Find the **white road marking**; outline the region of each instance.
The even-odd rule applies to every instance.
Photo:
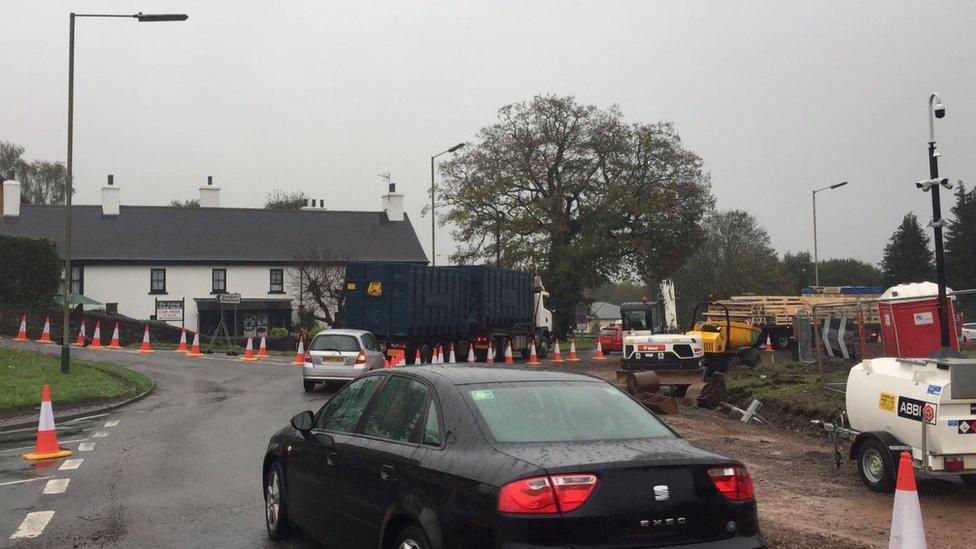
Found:
[[[42,492],[44,494],[60,494],[65,492],[71,479],[65,478],[63,479],[52,479],[47,482]]]
[[[119,420],[109,420],[111,421],[107,421],[104,425],[104,427],[113,427],[117,426],[120,422]]]
[[[108,432],[104,431],[97,431],[92,434],[92,438],[103,438],[108,436]]]
[[[51,478],[51,474],[46,476],[33,478],[23,479],[19,480],[0,483],[0,486],[3,486],[19,484],[49,479]]]
[[[69,459],[65,460],[59,468],[59,470],[71,470],[78,469],[84,460],[82,457],[78,459]]]
[[[95,443],[91,442],[83,442],[78,445],[78,450],[81,451],[87,452],[88,451],[92,451]]]
[[[109,413],[102,413],[104,414],[99,414],[88,416],[77,418],[63,422],[64,423],[71,423],[104,417],[109,415]],[[61,421],[57,423],[62,423]]]
[[[54,516],[55,511],[36,511],[28,513],[24,520],[15,532],[11,535],[9,539],[20,539],[35,538],[41,535],[46,526]]]

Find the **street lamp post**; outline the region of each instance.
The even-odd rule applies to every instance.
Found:
[[[816,193],[823,191],[835,189],[847,185],[848,181],[845,181],[818,189],[812,190],[813,216],[814,253],[815,281],[815,286],[819,286],[819,267],[818,252],[817,227]]]
[[[69,55],[68,78],[68,105],[65,208],[64,264],[62,337],[60,371],[68,374],[70,363],[69,330],[70,314],[71,262],[72,191],[73,163],[73,114],[74,84],[75,23],[77,17],[100,18],[131,18],[143,22],[185,21],[189,17],[185,14],[146,14],[140,13],[128,15],[118,14],[80,14],[72,12],[69,16]]]
[[[431,201],[431,255],[432,266],[436,265],[435,230],[435,170],[435,159],[442,155],[455,152],[465,146],[465,143],[460,143],[431,157],[431,185],[430,189]]]

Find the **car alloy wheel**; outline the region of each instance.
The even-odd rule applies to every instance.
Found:
[[[397,549],[421,549],[421,545],[415,541],[411,539],[402,540]]]
[[[272,468],[268,476],[268,480],[266,490],[266,515],[267,525],[269,530],[276,530],[280,519],[281,498],[280,485],[277,469]]]

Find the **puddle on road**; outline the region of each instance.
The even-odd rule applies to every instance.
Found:
[[[24,460],[21,455],[32,451],[36,438],[35,430],[21,432],[9,434],[0,434],[0,484],[37,477],[53,475],[64,459],[32,461]],[[88,439],[91,433],[104,422],[104,414],[99,416],[58,424],[57,431],[60,447],[75,451],[78,443]]]

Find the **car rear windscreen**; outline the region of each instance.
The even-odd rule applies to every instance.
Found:
[[[599,333],[600,336],[616,336],[618,332],[614,329],[601,329]]]
[[[533,382],[522,383],[488,384],[476,387],[467,387],[467,393],[489,428],[494,439],[499,442],[545,442],[615,440],[674,436],[672,432],[647,410],[618,389],[603,382]]]
[[[313,339],[309,348],[312,351],[328,351],[351,352],[360,352],[360,347],[357,338],[349,335],[324,335],[320,334]]]

